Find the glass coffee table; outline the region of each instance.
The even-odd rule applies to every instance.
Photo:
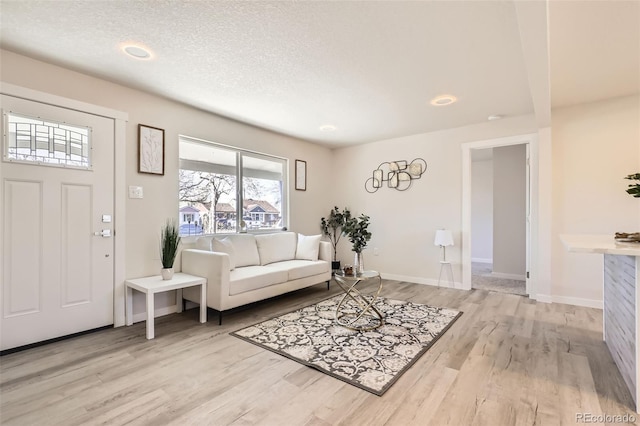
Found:
[[[384,317],[375,306],[376,301],[382,288],[382,282],[379,272],[370,270],[357,275],[346,275],[342,272],[336,272],[334,278],[337,283],[345,293],[336,308],[335,318],[337,323],[340,325],[353,330],[362,331],[373,330],[383,325],[384,321]],[[365,295],[356,288],[361,282],[365,282],[371,280],[377,280],[377,289],[373,295]]]

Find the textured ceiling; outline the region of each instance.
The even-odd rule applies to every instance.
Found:
[[[331,146],[360,143],[484,122],[490,114],[513,116],[535,112],[521,42],[522,31],[513,1],[332,2],[162,1],[1,1],[0,44],[4,48],[173,99],[231,118],[282,133]],[[156,55],[149,61],[133,60],[122,54],[119,45],[128,41],[147,45]],[[458,103],[444,107],[432,107],[428,100],[443,93],[457,95]],[[327,123],[338,127],[335,132],[321,132],[319,128]],[[546,27],[539,32],[546,37]]]

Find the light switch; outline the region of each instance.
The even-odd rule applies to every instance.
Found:
[[[142,199],[143,197],[143,187],[139,186],[129,186],[129,198],[132,199]]]

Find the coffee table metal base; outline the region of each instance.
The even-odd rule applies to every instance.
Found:
[[[384,317],[375,306],[376,301],[382,288],[382,281],[379,273],[375,271],[365,271],[361,275],[355,276],[348,276],[337,272],[334,277],[337,283],[345,293],[337,306],[335,315],[336,323],[351,330],[362,331],[372,330],[378,328],[384,324]],[[364,295],[356,288],[359,283],[371,279],[377,279],[378,283],[378,287],[373,296]],[[356,312],[346,312],[345,302],[348,300],[354,301],[357,307],[352,306],[348,309]]]

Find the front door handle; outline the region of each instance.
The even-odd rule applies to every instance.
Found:
[[[95,236],[101,236],[105,238],[111,237],[111,229],[103,229],[103,230],[95,232],[94,233]]]

